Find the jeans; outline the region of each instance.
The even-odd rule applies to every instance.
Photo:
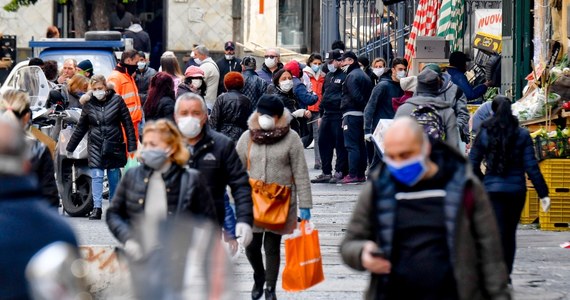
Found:
[[[318,142],[323,174],[332,175],[332,162],[335,149],[336,151],[336,158],[335,171],[340,172],[344,175],[346,175],[348,171],[348,155],[344,143],[344,138],[342,128],[342,119],[340,114],[336,115],[330,115],[326,114],[322,117],[318,135]]]
[[[105,169],[95,168],[91,168],[92,184],[92,192],[94,204],[94,208],[102,208],[103,181],[104,173]],[[121,177],[121,172],[119,168],[114,169],[107,169],[107,175],[109,186],[109,201],[111,201]]]
[[[365,176],[365,172],[367,164],[366,150],[364,136],[364,121],[363,116],[349,116],[344,117],[342,121],[344,138],[344,144],[348,153],[348,158],[349,174],[353,177],[361,178]]]
[[[270,287],[275,288],[279,272],[280,262],[280,255],[281,235],[270,232],[264,232],[260,233],[253,233],[253,239],[249,246],[246,249],[246,255],[254,271],[254,279],[256,283],[266,282],[266,288]],[[264,268],[261,249],[262,245],[263,245],[265,251],[266,261],[265,268]]]

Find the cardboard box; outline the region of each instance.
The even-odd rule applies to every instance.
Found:
[[[443,37],[432,37],[418,36],[416,39],[416,59],[442,59],[449,58],[450,52],[450,47],[449,42]]]

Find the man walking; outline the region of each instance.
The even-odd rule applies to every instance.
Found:
[[[235,56],[235,44],[231,41],[229,41],[224,44],[224,57],[216,62],[220,73],[220,76],[218,86],[218,96],[226,91],[223,84],[224,78],[226,74],[233,71],[242,73],[242,69],[241,60]]]
[[[218,87],[220,79],[220,71],[217,64],[214,61],[209,55],[209,50],[203,45],[199,45],[194,49],[195,57],[195,61],[199,64],[200,68],[204,71],[204,77],[203,79],[207,87],[205,97],[204,97],[208,108],[211,109],[213,106],[217,98]]]

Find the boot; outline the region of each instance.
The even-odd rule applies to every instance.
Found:
[[[252,300],[256,300],[261,298],[263,295],[263,290],[264,292],[263,285],[264,287],[264,282],[256,283],[258,282],[254,283],[251,294]]]
[[[89,215],[89,220],[100,220],[102,215],[102,209],[100,208],[94,208]]]
[[[265,290],[265,299],[268,300],[276,300],[277,298],[276,299],[275,287],[267,287]]]

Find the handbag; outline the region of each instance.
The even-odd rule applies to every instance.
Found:
[[[280,230],[284,228],[287,221],[291,198],[291,187],[284,185],[280,185],[276,183],[267,183],[259,179],[254,179],[250,177],[249,180],[252,190],[252,194],[251,194],[253,205],[254,225],[271,230]],[[248,146],[247,163],[247,170],[250,171],[250,153],[252,141],[250,141]]]

